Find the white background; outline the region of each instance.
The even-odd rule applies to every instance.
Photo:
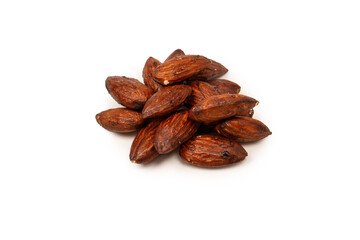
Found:
[[[317,0],[287,1],[183,1],[0,1],[0,100],[1,114],[0,137],[1,141],[0,162],[0,239],[278,239],[360,239],[360,228],[359,86],[360,74],[360,10],[358,1],[321,1]],[[182,48],[186,53],[204,55],[224,64],[229,70],[225,77],[242,85],[242,93],[260,100],[253,116],[268,125],[274,135],[256,143],[244,145],[250,155],[242,163],[228,168],[211,170],[194,167],[182,162],[176,151],[145,166],[133,165],[128,158],[130,145],[135,134],[119,135],[104,130],[95,122],[95,113],[118,106],[106,91],[104,81],[109,75],[124,75],[140,79],[145,60],[151,56],[163,61],[175,48]]]

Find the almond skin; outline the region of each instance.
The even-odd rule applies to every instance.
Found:
[[[228,119],[223,121],[216,126],[215,129],[218,134],[235,140],[241,142],[250,142],[259,140],[264,138],[272,134],[268,127],[260,121],[252,118],[246,117],[233,117],[235,118]]]
[[[180,49],[176,49],[175,51],[171,53],[165,61],[165,62],[173,58],[178,56],[182,56],[186,54]]]
[[[143,84],[138,80],[133,78],[128,78],[124,76],[120,77],[121,76],[113,76],[106,79],[106,87],[111,96],[120,104],[128,108],[133,109],[142,109],[145,103],[152,95],[152,91]]]
[[[252,117],[253,117],[254,111],[255,110],[252,109],[248,110],[239,112],[236,116]]]
[[[136,131],[144,122],[144,120],[141,113],[129,109],[123,108],[116,108],[114,109],[110,109],[102,112],[96,115],[96,119],[100,126],[112,132],[124,133]]]
[[[217,95],[207,98],[198,104],[192,107],[189,112],[189,117],[194,120],[200,122],[212,122],[235,116],[239,113],[245,111],[250,110],[258,104],[258,101],[250,97],[244,95],[232,94],[224,94],[222,95]]]
[[[199,128],[200,124],[188,118],[188,110],[183,110],[173,114],[169,117],[162,121],[156,132],[155,137],[154,144],[156,149],[158,153],[163,154],[171,152],[193,136]]]
[[[239,162],[244,159],[247,155],[246,150],[238,143],[230,139],[218,136],[208,135],[201,135],[194,137],[181,146],[180,150],[180,154],[184,161],[197,166],[204,167],[221,167],[225,166]]]
[[[157,92],[161,87],[162,89],[162,85],[153,80],[153,76],[152,76],[154,69],[162,63],[156,59],[152,57],[149,57],[147,60],[143,69],[143,73],[142,74],[144,81],[145,85],[154,92]]]
[[[164,87],[154,94],[146,103],[143,109],[142,114],[144,118],[152,118],[166,115],[180,108],[191,94],[191,87],[184,85],[176,85],[174,86]]]
[[[221,64],[215,61],[210,59],[211,63],[204,69],[190,78],[193,80],[200,80],[205,81],[220,77],[229,71],[228,70],[227,68],[226,68]]]
[[[155,134],[156,130],[160,123],[162,119],[156,119],[151,122],[145,127],[140,130],[136,136],[131,146],[130,153],[129,157],[130,157],[131,162],[140,164],[147,163],[151,161],[156,158],[159,154],[156,150],[154,146],[154,142]]]
[[[198,55],[178,55],[166,61],[160,65],[154,70],[153,77],[156,81],[163,85],[171,85],[182,81],[198,73],[206,68],[211,62],[210,60],[202,56]]]
[[[204,99],[218,94],[214,87],[208,83],[203,81],[193,81],[192,83],[191,81],[189,85],[192,89],[192,93],[188,100],[188,103],[191,105],[195,105],[199,103],[204,100]]]
[[[213,86],[218,93],[219,94],[237,94],[240,92],[241,88],[238,84],[229,80],[223,79],[215,79],[208,81],[208,83]]]

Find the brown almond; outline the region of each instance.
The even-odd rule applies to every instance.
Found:
[[[154,94],[146,103],[143,109],[142,113],[144,118],[152,118],[166,115],[180,108],[191,94],[191,87],[184,85],[176,85],[174,86],[164,87]]]
[[[200,135],[195,137],[194,137],[182,145],[180,149],[180,154],[183,159],[187,162],[194,165],[202,167],[221,167],[225,166],[239,162],[244,159],[247,155],[246,150],[238,143],[230,139],[218,136],[208,135]]]
[[[156,119],[151,122],[145,127],[140,130],[137,134],[131,146],[130,153],[129,157],[130,157],[131,162],[140,164],[149,162],[156,158],[159,154],[156,150],[154,146],[154,142],[155,134],[156,130],[160,123],[162,119]]]
[[[149,89],[143,84],[139,80],[132,78],[128,78],[124,76],[120,77],[121,76],[114,76],[106,78],[106,87],[111,96],[120,104],[128,108],[133,109],[142,109],[145,103],[152,94],[151,90]]]
[[[182,56],[186,54],[180,49],[176,49],[175,51],[171,53],[165,61],[165,62],[173,58],[178,56]]]
[[[133,132],[140,128],[144,121],[141,113],[129,109],[123,108],[116,108],[114,109],[110,109],[102,112],[96,115],[96,119],[100,126],[101,126],[107,130],[114,132],[125,133],[129,132]]]
[[[184,142],[191,138],[195,134],[198,129],[200,124],[188,118],[188,110],[183,110],[173,114],[169,117],[162,121],[157,130],[155,136],[154,144],[156,149],[158,153],[163,154],[168,153],[180,146]]]
[[[211,63],[204,69],[190,78],[193,80],[200,80],[204,81],[209,80],[220,77],[229,71],[228,70],[227,68],[226,68],[221,64],[215,61],[210,59]]]
[[[235,140],[241,142],[250,142],[259,140],[264,138],[272,134],[268,127],[260,121],[252,118],[246,117],[236,117],[229,119],[225,120],[218,124],[215,128],[216,132],[221,135]]]
[[[182,81],[198,73],[202,70],[206,68],[211,62],[210,60],[202,56],[198,55],[178,55],[166,61],[160,65],[154,70],[153,77],[156,81],[163,85],[171,85]]]
[[[218,93],[219,94],[236,94],[240,92],[241,88],[238,84],[229,80],[223,79],[214,79],[207,82],[212,85]]]
[[[238,112],[236,116],[252,117],[253,117],[254,111],[255,110],[251,109],[249,110]]]
[[[155,68],[161,64],[161,62],[156,59],[152,57],[149,57],[147,60],[143,69],[143,73],[142,74],[144,81],[145,85],[149,88],[154,92],[157,92],[161,87],[162,89],[162,85],[155,81],[154,80],[152,75]]]
[[[214,88],[213,86],[206,82],[202,81],[191,81],[189,85],[192,89],[192,93],[188,100],[188,103],[191,105],[195,105],[199,103],[204,100],[204,99],[218,94]]]
[[[250,110],[258,104],[258,101],[250,97],[244,95],[232,94],[224,94],[222,95],[217,95],[207,98],[198,104],[192,107],[189,112],[189,117],[194,120],[200,122],[212,122],[231,117],[236,116],[240,112]]]

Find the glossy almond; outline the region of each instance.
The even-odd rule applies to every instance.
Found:
[[[156,130],[159,125],[161,121],[161,119],[156,119],[151,122],[145,127],[140,130],[137,134],[131,146],[130,153],[129,157],[132,162],[141,164],[142,163],[146,163],[151,161],[159,155],[154,146],[154,142],[155,134]]]
[[[221,64],[213,60],[210,60],[211,62],[206,68],[202,70],[198,73],[191,77],[192,80],[200,80],[204,81],[220,77],[221,76],[228,72],[228,69],[226,68]]]
[[[225,120],[218,124],[215,128],[216,132],[221,135],[229,138],[234,139],[240,142],[250,142],[259,140],[264,138],[271,134],[272,134],[268,127],[260,121],[252,118],[246,117],[236,117],[229,119]]]
[[[191,94],[191,87],[184,85],[176,85],[174,86],[164,87],[154,94],[146,103],[143,109],[142,113],[144,118],[152,118],[166,115],[177,110],[184,104],[187,99]]]
[[[244,95],[232,94],[225,94],[221,95],[217,95],[207,98],[198,104],[193,106],[190,110],[189,113],[190,118],[196,121],[201,122],[212,122],[231,117],[236,116],[240,112],[250,110],[258,104],[258,101],[250,97]]]
[[[113,76],[106,79],[106,87],[111,96],[119,103],[124,106],[131,109],[142,109],[145,103],[152,94],[152,91],[149,89],[137,79],[117,76]]]
[[[238,143],[230,139],[218,136],[208,135],[200,135],[195,137],[194,137],[182,145],[180,149],[180,154],[183,159],[187,162],[194,165],[202,167],[221,167],[225,166],[239,162],[244,159],[247,155],[246,150]]]
[[[211,62],[210,60],[202,56],[198,55],[178,55],[166,61],[160,65],[154,70],[153,77],[156,81],[163,85],[171,85],[182,81],[198,73],[206,68]]]
[[[155,81],[154,82],[153,76],[153,72],[157,66],[158,66],[162,63],[156,59],[152,57],[149,57],[147,60],[143,69],[143,73],[142,74],[144,81],[145,85],[154,92],[157,92],[161,87],[162,89],[162,85]]]
[[[191,81],[189,85],[192,89],[192,93],[188,100],[188,103],[191,105],[195,105],[199,103],[204,100],[204,99],[218,94],[214,88],[213,86],[206,82],[202,81]]]
[[[188,118],[188,110],[183,110],[173,114],[169,117],[162,121],[156,132],[155,137],[154,145],[156,150],[161,154],[168,153],[175,149],[194,135],[198,129],[200,124]]]
[[[165,62],[173,58],[178,56],[182,56],[186,54],[180,49],[176,49],[175,51],[171,53],[165,61]]]
[[[129,132],[133,132],[140,128],[144,121],[141,113],[129,109],[123,108],[116,108],[114,109],[110,109],[102,112],[96,115],[96,119],[99,124],[99,125],[108,130],[114,132],[124,133]]]
[[[236,114],[236,116],[253,117],[254,111],[253,109],[249,109],[251,110],[241,111]]]
[[[212,85],[218,93],[219,94],[236,94],[240,92],[241,88],[238,84],[229,80],[223,79],[214,79],[207,82]]]

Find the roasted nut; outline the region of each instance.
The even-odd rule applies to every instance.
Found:
[[[221,64],[215,61],[210,59],[211,62],[206,68],[202,70],[198,73],[191,77],[192,80],[200,80],[204,81],[209,80],[220,77],[221,76],[228,72],[228,69],[226,68]]]
[[[241,88],[239,85],[231,81],[224,79],[215,79],[208,81],[208,83],[213,86],[218,93],[219,94],[236,94],[240,92]]]
[[[191,105],[195,105],[207,98],[218,94],[214,88],[213,86],[206,82],[202,81],[191,81],[189,85],[192,89],[192,93],[188,100],[188,103]]]
[[[156,92],[163,87],[162,86],[162,85],[155,81],[154,82],[153,76],[153,72],[156,67],[162,63],[156,59],[152,57],[149,57],[145,64],[145,65],[143,69],[143,74],[142,74],[144,81],[145,85],[149,88],[154,92]]]

